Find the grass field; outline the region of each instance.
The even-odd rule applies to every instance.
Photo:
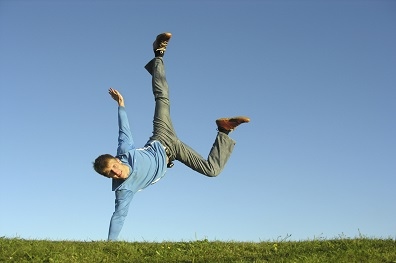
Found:
[[[326,239],[302,241],[272,241],[252,243],[246,242],[229,242],[204,240],[187,242],[160,242],[156,243],[148,242],[87,242],[65,241],[31,240],[27,240],[16,238],[4,238],[0,239],[0,262],[86,262],[92,263],[101,262],[212,262],[306,262],[349,262],[377,262],[396,263],[396,239],[346,238]]]

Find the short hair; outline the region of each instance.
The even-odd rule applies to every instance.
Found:
[[[108,175],[104,173],[104,170],[107,166],[110,160],[116,158],[109,154],[103,154],[96,158],[94,162],[93,163],[93,167],[96,172],[106,177],[108,177]]]

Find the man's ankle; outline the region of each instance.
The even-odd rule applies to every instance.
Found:
[[[156,50],[158,51],[154,51],[155,57],[163,57],[164,56],[164,52],[161,50]]]

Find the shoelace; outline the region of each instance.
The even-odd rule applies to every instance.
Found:
[[[162,41],[161,43],[160,41],[159,48],[156,49],[156,51],[165,51],[168,43],[168,41]]]

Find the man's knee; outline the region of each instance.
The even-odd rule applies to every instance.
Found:
[[[204,175],[206,175],[208,177],[217,177],[220,173],[220,171],[217,171],[211,170],[204,173]]]

